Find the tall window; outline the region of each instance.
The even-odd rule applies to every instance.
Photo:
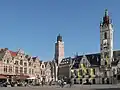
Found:
[[[24,68],[24,74],[27,74],[27,68]]]
[[[83,75],[81,68],[79,71],[80,75]]]
[[[11,74],[12,70],[12,66],[9,66],[9,71]]]
[[[4,66],[4,72],[7,72],[7,66]]]
[[[15,72],[17,75],[18,71],[18,67],[15,67]]]
[[[104,39],[107,39],[107,32],[104,32]]]
[[[20,67],[20,72],[22,75],[23,71],[23,67]]]
[[[93,69],[93,73],[95,76],[95,69]]]
[[[43,75],[45,75],[45,71],[43,71]]]
[[[31,62],[29,62],[29,66],[31,66]]]
[[[105,65],[107,65],[107,61],[105,61]]]
[[[9,57],[7,60],[7,63],[9,63]]]
[[[42,68],[44,68],[44,65],[42,65]]]
[[[32,68],[32,74],[34,74],[34,70]]]
[[[31,67],[29,70],[29,74],[31,74]]]
[[[20,65],[23,65],[23,60],[20,60]]]
[[[89,69],[86,69],[87,73],[88,76],[89,74]]]

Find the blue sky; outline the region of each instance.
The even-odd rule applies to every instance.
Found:
[[[90,53],[99,52],[100,36],[99,24],[104,14],[104,10],[107,8],[109,12],[109,14],[113,21],[114,29],[114,49],[120,49],[119,35],[120,31],[120,17],[119,19],[120,14],[119,10],[120,6],[119,5],[120,1],[119,0],[113,1],[115,0],[0,0],[0,34],[1,32],[0,38],[1,44],[0,42],[0,47],[3,48],[7,47],[11,50],[15,51],[19,48],[23,49],[26,53],[35,56],[39,56],[41,60],[49,60],[53,59],[54,55],[54,43],[56,42],[56,38],[59,33],[63,36],[63,40],[65,45],[65,56],[73,56],[77,52],[80,54],[86,53]]]

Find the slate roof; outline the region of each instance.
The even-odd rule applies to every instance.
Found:
[[[100,65],[100,53],[95,53],[97,54],[92,54],[86,55],[87,58],[91,65],[92,66],[96,66]]]
[[[85,55],[90,63],[92,67],[93,66],[99,66],[100,64],[101,58],[100,57],[100,53],[96,53],[94,54],[89,54]],[[77,56],[73,58],[72,59],[73,64],[74,63],[72,68],[79,68],[80,61],[82,60],[83,56],[84,55],[79,55],[81,56]],[[113,60],[112,65],[117,65],[117,64],[120,60],[120,50],[115,50],[117,51],[113,51],[113,56],[114,62]],[[66,62],[66,58],[61,61],[62,64],[60,65],[66,65],[67,63]],[[68,62],[70,62],[69,60]]]

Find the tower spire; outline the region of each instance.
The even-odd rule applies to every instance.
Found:
[[[108,13],[108,11],[109,10],[105,9],[105,14],[103,18],[103,25],[107,25],[111,23],[110,20]]]
[[[105,9],[105,16],[108,16],[108,11],[109,10]]]
[[[58,41],[62,42],[62,37],[59,32],[59,35],[57,37],[57,43]]]

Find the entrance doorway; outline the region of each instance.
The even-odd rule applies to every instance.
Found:
[[[82,84],[82,79],[80,79],[80,84]]]
[[[102,78],[102,84],[105,84],[104,78]]]
[[[94,78],[93,80],[93,84],[96,84],[96,82]]]

